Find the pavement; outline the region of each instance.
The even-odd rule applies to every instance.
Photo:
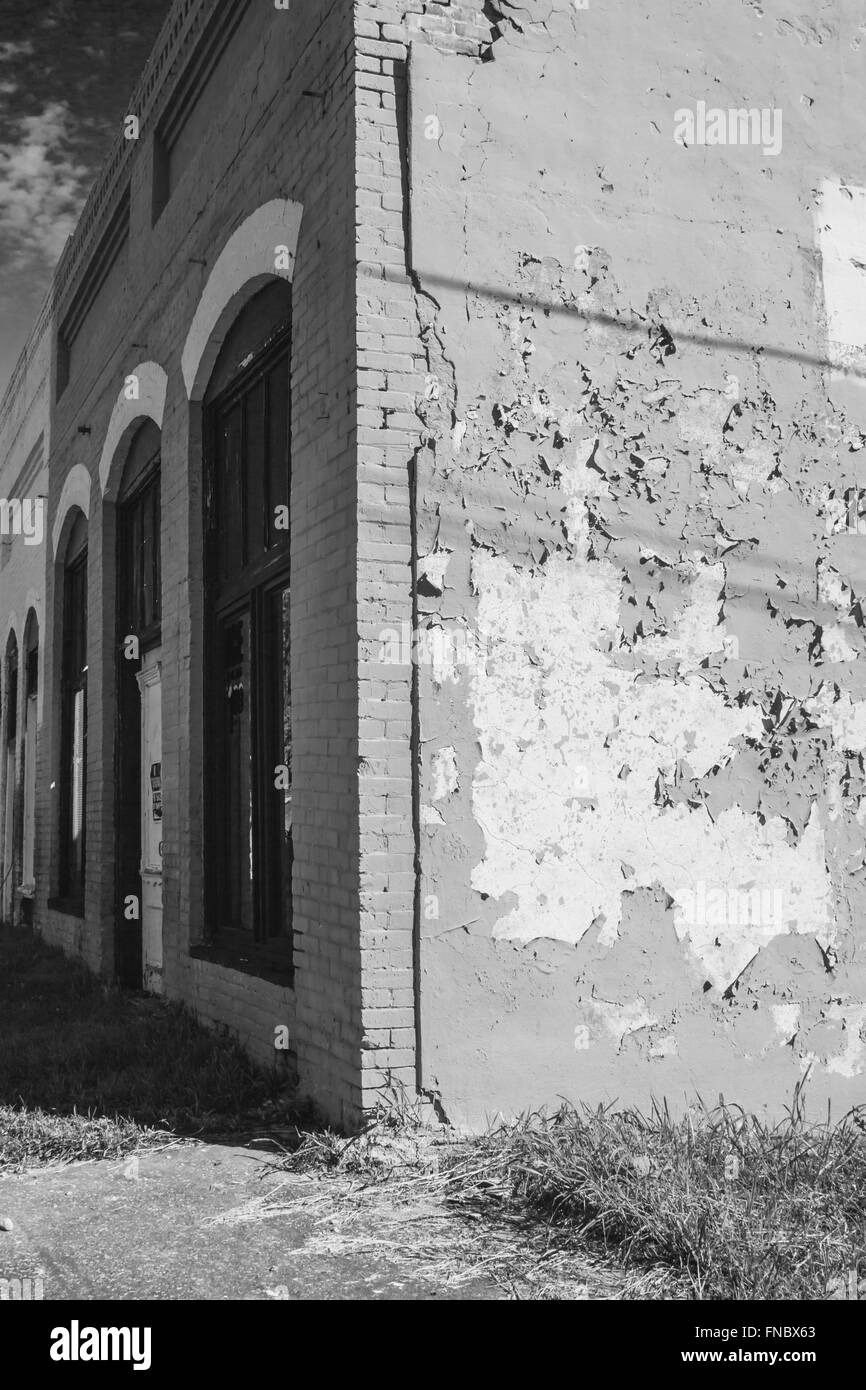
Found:
[[[449,1212],[423,1185],[376,1183],[341,1176],[286,1174],[255,1141],[250,1144],[192,1142],[118,1161],[83,1162],[0,1176],[0,1218],[11,1219],[12,1231],[0,1230],[0,1279],[42,1279],[45,1300],[501,1300],[518,1296],[583,1298],[608,1295],[580,1270],[561,1292],[516,1294],[510,1273],[513,1237],[504,1245],[481,1228],[484,1224]],[[535,1243],[515,1278],[524,1286],[528,1268],[539,1264]],[[529,1273],[530,1286],[539,1287],[537,1278]]]

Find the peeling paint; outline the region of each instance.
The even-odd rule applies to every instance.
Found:
[[[453,794],[459,787],[456,755],[453,747],[449,746],[438,750],[432,761],[433,785],[433,794],[434,800],[440,800]]]
[[[724,1082],[726,1093],[779,1109],[803,1073],[816,1093],[849,1104],[864,1069],[866,861],[866,509],[863,505],[866,193],[836,173],[844,146],[850,168],[858,157],[843,115],[866,71],[848,9],[821,26],[776,18],[766,41],[784,78],[745,104],[785,110],[785,144],[768,168],[759,151],[665,145],[674,107],[740,107],[765,78],[767,56],[707,70],[672,58],[661,27],[614,0],[579,15],[563,4],[507,6],[487,64],[428,51],[413,54],[413,109],[442,111],[451,142],[434,150],[413,130],[413,268],[426,366],[442,390],[419,401],[419,551],[448,547],[448,587],[434,579],[424,617],[451,637],[450,654],[419,679],[424,796],[444,817],[424,852],[424,878],[440,892],[443,921],[472,922],[470,933],[440,932],[422,954],[422,967],[442,988],[425,1010],[425,1065],[450,1111],[476,1114],[489,1094],[504,1105],[518,1068],[530,1093],[647,1097],[661,1088],[680,1096]],[[752,54],[758,12],[696,3],[678,17],[688,53]],[[634,141],[592,118],[602,71],[608,110],[627,115]],[[628,78],[604,60],[626,24],[635,26]],[[463,775],[442,797],[440,749],[453,748]],[[801,97],[808,89],[828,122],[822,144]],[[842,47],[852,66],[832,114]],[[509,94],[531,82],[531,109]],[[468,1055],[484,1081],[465,1076]],[[676,70],[659,84],[660,61]]]

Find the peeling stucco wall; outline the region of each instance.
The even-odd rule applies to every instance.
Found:
[[[688,1101],[697,1092],[779,1112],[804,1073],[812,1101],[841,1109],[864,1099],[866,998],[863,921],[866,898],[866,513],[859,503],[866,435],[866,162],[861,95],[866,77],[866,24],[857,4],[660,3],[643,12],[624,0],[577,6],[557,0],[486,5],[491,42],[443,53],[415,14],[410,71],[411,264],[426,371],[418,402],[417,498],[421,916],[420,993],[423,1085],[458,1122],[557,1098]],[[781,149],[676,140],[677,111],[708,107],[780,111]]]

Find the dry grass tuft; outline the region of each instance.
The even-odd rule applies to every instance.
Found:
[[[370,1184],[390,1183],[409,1201],[435,1197],[451,1211],[483,1223],[502,1278],[510,1239],[525,1258],[527,1233],[557,1274],[551,1298],[572,1265],[602,1262],[619,1268],[626,1282],[616,1296],[688,1299],[825,1299],[841,1296],[866,1275],[866,1146],[863,1111],[853,1112],[837,1124],[806,1122],[800,1086],[784,1119],[772,1125],[725,1103],[674,1119],[664,1105],[645,1116],[634,1110],[560,1108],[556,1113],[532,1112],[477,1137],[457,1138],[445,1130],[432,1131],[403,1104],[383,1108],[360,1139],[347,1140],[328,1132],[302,1135],[280,1162],[289,1171],[353,1174]]]

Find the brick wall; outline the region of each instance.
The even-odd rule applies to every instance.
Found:
[[[152,225],[153,130],[159,102],[125,171],[132,192],[123,313],[103,298],[86,319],[69,383],[56,405],[51,468],[51,525],[70,468],[83,462],[93,480],[90,524],[87,827],[88,871],[85,923],[47,909],[49,867],[56,862],[58,747],[56,697],[39,803],[44,826],[39,922],[47,936],[110,973],[116,921],[114,839],[114,505],[101,497],[97,476],[101,447],[124,377],[142,360],[159,363],[168,379],[162,434],[163,675],[164,983],[167,995],[185,1000],[208,1022],[229,1027],[259,1060],[296,1069],[300,1084],[339,1123],[352,1124],[361,1101],[357,808],[357,632],[355,618],[354,198],[353,194],[354,82],[351,13],[346,0],[321,0],[285,11],[255,0],[246,12],[231,96],[211,85],[196,110],[209,129],[156,224]],[[187,401],[180,359],[193,316],[219,254],[243,220],[274,199],[289,199],[303,208],[294,274],[293,349],[292,635],[295,987],[280,986],[189,953],[207,937],[203,915],[203,776],[209,749],[203,746],[201,400]],[[52,575],[46,594],[56,633],[45,679],[56,693],[59,622]],[[291,1057],[274,1056],[274,1028],[290,1026]],[[75,291],[75,278],[64,289],[64,304]]]
[[[423,907],[418,846],[420,809],[415,768],[421,751],[415,666],[387,660],[389,635],[415,629],[417,471],[425,440],[422,404],[432,359],[427,317],[410,273],[407,117],[407,69],[410,41],[429,43],[446,52],[479,56],[492,41],[491,25],[475,6],[363,0],[356,4],[356,224],[358,385],[358,564],[361,910],[364,1093],[367,1106],[381,1089],[396,1086],[415,1093],[422,1062],[417,1050],[419,932]]]
[[[11,904],[13,920],[20,920],[22,905],[17,890],[22,880],[22,841],[26,670],[25,647],[28,616],[33,612],[39,624],[40,655],[44,646],[44,584],[47,545],[44,536],[41,544],[26,544],[24,535],[0,535],[0,739],[4,753],[0,760],[0,883],[12,890]],[[47,458],[49,445],[48,384],[51,335],[49,302],[41,312],[0,406],[0,499],[33,500],[48,493]],[[10,693],[6,665],[7,646],[13,632],[18,646],[18,734],[13,799],[16,828],[9,860],[6,855],[7,758],[5,744]],[[41,727],[43,716],[43,688],[40,682],[36,723]]]

